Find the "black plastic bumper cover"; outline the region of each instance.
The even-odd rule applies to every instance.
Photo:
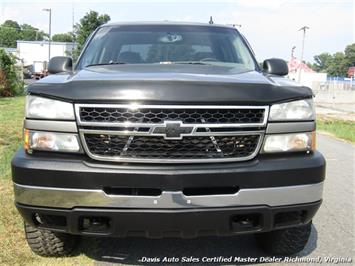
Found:
[[[214,235],[224,236],[245,233],[252,233],[268,231],[305,224],[310,221],[320,206],[321,201],[312,203],[278,207],[257,206],[222,208],[211,208],[178,210],[158,209],[154,210],[150,209],[99,209],[85,208],[63,209],[44,208],[34,207],[17,204],[17,208],[26,221],[31,225],[56,231],[82,235],[96,235],[122,237],[133,236],[142,236],[150,238],[175,237],[190,238],[199,236]],[[96,225],[89,227],[85,223],[90,220],[96,222]],[[41,217],[41,225],[35,217]],[[249,220],[249,224],[244,222]],[[51,221],[47,223],[44,220]],[[101,222],[101,226],[97,224]]]
[[[318,151],[311,154],[299,154],[276,156],[259,156],[253,160],[244,162],[211,164],[181,165],[170,165],[112,164],[90,161],[85,155],[53,154],[42,154],[28,155],[21,149],[16,154],[12,161],[12,171],[13,181],[18,184],[37,186],[91,189],[101,189],[105,187],[126,187],[139,188],[150,187],[173,191],[180,191],[186,188],[197,187],[221,187],[236,186],[240,188],[255,188],[299,185],[319,183],[323,181],[325,176],[325,160]]]

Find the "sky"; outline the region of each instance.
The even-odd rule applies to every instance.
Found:
[[[71,31],[73,23],[77,23],[88,11],[93,10],[97,11],[101,14],[108,14],[111,18],[111,22],[130,21],[160,21],[164,20],[177,21],[208,22],[211,15],[215,23],[222,24],[241,24],[236,28],[245,35],[255,52],[258,61],[274,57],[282,58],[286,60],[290,59],[292,46],[296,46],[294,55],[300,58],[302,43],[302,32],[298,30],[305,25],[310,28],[306,33],[304,57],[306,61],[313,61],[313,56],[324,52],[333,53],[344,50],[347,45],[355,42],[355,0],[235,0],[216,0],[212,1],[206,0],[181,0],[177,1],[171,0],[140,1],[134,0],[106,0],[102,1],[92,0],[34,0],[30,1],[22,0],[0,0],[0,24],[9,19],[18,21],[20,24],[27,23],[48,33],[48,13],[41,10],[45,8],[52,8],[52,34]]]

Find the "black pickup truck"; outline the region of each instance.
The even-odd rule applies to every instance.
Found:
[[[216,24],[180,23],[127,23],[102,25],[90,36],[74,68],[69,57],[53,57],[47,68],[52,75],[28,86],[24,130],[24,148],[18,151],[12,161],[15,203],[25,222],[25,232],[28,243],[35,253],[45,256],[62,256],[72,251],[80,235],[121,237],[138,236],[153,238],[174,237],[191,238],[208,235],[223,236],[253,233],[261,247],[272,254],[295,254],[304,248],[310,235],[312,219],[321,204],[326,161],[316,149],[315,116],[311,89],[298,85],[284,77],[289,72],[286,63],[279,59],[267,59],[260,68],[246,39],[235,28]]]

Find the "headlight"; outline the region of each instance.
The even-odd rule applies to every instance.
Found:
[[[300,133],[284,134],[266,135],[264,143],[262,150],[262,152],[267,153],[283,152],[304,151],[310,151],[315,149],[315,132],[309,132],[305,133]]]
[[[305,100],[301,100],[284,103],[280,104],[276,104],[271,106],[269,120],[272,121],[280,121],[284,120],[288,121],[293,120],[314,120],[315,118],[315,114],[313,102],[313,99],[303,99]]]
[[[66,152],[81,152],[81,148],[79,142],[77,134],[67,133],[59,133],[38,131],[34,131],[25,129],[24,134],[24,140],[25,150],[29,152],[33,150],[51,151]]]
[[[73,104],[69,103],[36,96],[28,95],[26,98],[26,118],[48,119],[71,120],[75,120]]]

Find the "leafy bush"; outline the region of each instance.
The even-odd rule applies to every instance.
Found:
[[[22,93],[23,89],[23,82],[18,73],[15,66],[16,62],[16,58],[12,55],[7,54],[3,49],[0,49],[0,96],[6,97],[18,95]]]

